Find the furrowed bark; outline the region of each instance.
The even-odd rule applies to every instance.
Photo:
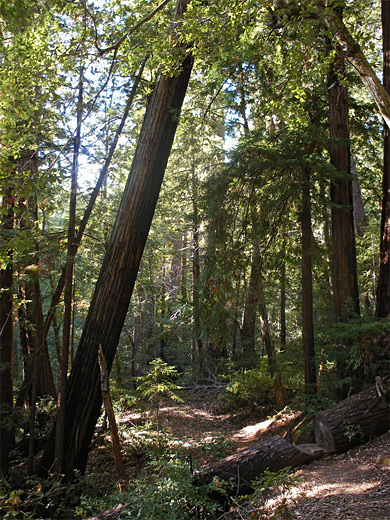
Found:
[[[4,477],[7,474],[9,466],[9,453],[11,445],[12,430],[10,416],[13,404],[13,378],[12,374],[13,356],[13,316],[12,293],[13,279],[12,250],[8,252],[10,258],[7,265],[4,269],[0,269],[0,404],[1,408],[0,413],[0,434],[1,438],[0,449],[0,477]],[[10,196],[4,196],[2,204],[6,210],[2,218],[2,229],[4,233],[9,232],[13,229],[14,214],[13,209],[13,198]]]
[[[328,76],[329,110],[329,123],[331,144],[330,149],[330,159],[337,172],[331,182],[330,195],[332,206],[332,256],[334,311],[336,319],[340,321],[347,321],[351,317],[360,315],[357,273],[352,191],[352,181],[350,177],[350,153],[348,107],[348,92],[346,87],[342,85],[339,78],[345,76],[345,67],[343,55],[338,53],[331,66]],[[341,19],[342,11],[338,10],[338,15]]]
[[[390,318],[390,130],[388,125],[384,125],[384,158],[382,188],[382,203],[381,226],[380,251],[380,257],[377,293],[376,318]],[[382,17],[383,39],[383,71],[384,87],[389,94],[390,92],[390,4],[387,0],[382,0]]]

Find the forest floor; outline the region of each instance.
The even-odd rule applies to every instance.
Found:
[[[366,444],[341,455],[333,455],[303,467],[293,474],[293,482],[286,493],[270,489],[268,494],[255,503],[248,498],[220,518],[232,520],[245,518],[266,519],[287,518],[305,520],[372,520],[377,519],[390,520],[390,431]],[[291,431],[301,420],[300,414],[292,412],[276,414],[273,418],[240,417],[224,411],[213,393],[196,396],[182,403],[167,403],[160,409],[160,423],[162,428],[180,442],[190,447],[195,464],[197,468],[222,456],[248,446],[264,438],[277,434],[290,440]],[[90,455],[87,472],[94,477],[96,485],[102,490],[106,486],[115,483],[115,470],[110,439],[106,437],[105,442],[93,449]],[[123,444],[134,442],[126,433],[126,425],[133,427],[146,419],[144,415],[127,412],[119,418]],[[125,457],[125,463],[129,478],[136,478],[139,467]]]

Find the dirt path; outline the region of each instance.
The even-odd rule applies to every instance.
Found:
[[[292,498],[303,492],[306,497],[294,507],[290,498],[291,509],[296,518],[308,520],[342,519],[359,520],[390,519],[390,432],[365,445],[338,456],[333,456],[313,463],[296,472],[296,476],[302,479],[302,484],[295,488],[292,493]]]
[[[377,519],[390,520],[390,432],[365,445],[341,455],[335,455],[306,466],[295,473],[296,478],[303,480],[300,484],[292,489],[287,504],[294,518],[305,520],[372,520]],[[223,413],[211,402],[198,400],[181,407],[174,406],[165,408],[163,414],[166,425],[170,427],[175,435],[184,436],[194,436],[199,440],[216,432],[223,432],[232,442],[237,450],[258,441],[263,435],[270,435],[283,428],[283,421],[288,422],[296,417],[293,413],[281,419],[267,419],[241,427],[235,426],[230,417]],[[263,505],[262,518],[271,517],[277,506],[277,502],[271,498]],[[228,518],[242,518],[242,512],[237,512],[237,516],[231,516]],[[252,518],[256,518],[256,510],[251,509]]]
[[[302,481],[285,498],[285,505],[294,518],[302,520],[372,520],[377,519],[390,520],[390,432],[365,445],[338,456],[331,456],[302,468],[294,474]],[[205,395],[182,404],[168,404],[161,409],[160,414],[161,426],[171,432],[173,437],[195,446],[199,443],[209,442],[216,444],[226,439],[232,452],[245,447],[265,436],[281,434],[292,420],[297,420],[297,414],[292,413],[276,419],[255,420],[245,426],[236,422],[233,417],[223,412],[214,397]],[[271,496],[258,507],[249,504],[228,514],[225,519],[260,518],[282,518],[274,515],[281,501],[281,493],[277,492],[278,500]],[[105,454],[91,453],[91,471],[97,464],[102,471],[102,455],[106,460],[106,474],[111,473],[110,450],[104,450]],[[200,466],[219,455],[211,449],[209,454],[203,452],[198,461]],[[134,414],[127,414],[122,419],[123,423],[135,425],[137,418]]]

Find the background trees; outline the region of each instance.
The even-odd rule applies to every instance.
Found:
[[[172,19],[172,2],[84,2],[76,4],[55,0],[43,3],[23,1],[0,5],[1,48],[0,143],[2,214],[0,335],[4,416],[11,426],[11,405],[30,407],[30,426],[25,428],[33,449],[36,395],[56,394],[60,372],[65,390],[68,363],[73,366],[66,406],[76,412],[67,421],[68,449],[67,473],[85,464],[88,446],[100,408],[96,349],[101,343],[110,367],[115,363],[115,375],[131,387],[154,357],[178,366],[184,377],[208,377],[261,367],[264,378],[270,377],[279,408],[286,403],[286,390],[314,393],[326,382],[348,377],[355,383],[360,369],[369,380],[378,368],[374,361],[387,357],[382,332],[366,322],[374,316],[387,318],[384,294],[388,294],[386,223],[387,199],[381,195],[382,159],[376,151],[382,147],[381,121],[376,103],[386,118],[387,97],[371,75],[382,68],[378,36],[382,19],[378,1],[343,2],[343,20],[339,8],[317,2],[216,1],[208,4],[192,0],[183,19]],[[366,218],[355,241],[351,188],[357,177]],[[2,472],[7,470],[13,428],[2,429]],[[174,141],[175,130],[191,65],[194,56],[194,67]],[[54,458],[52,438],[43,460],[43,467],[50,469]],[[365,91],[355,69],[363,76],[368,65],[373,82]],[[336,216],[346,216],[348,232],[338,230]],[[133,200],[137,170],[143,190]],[[154,105],[161,87],[163,118]],[[172,149],[158,204],[158,191],[172,144]],[[349,115],[339,109],[342,95],[346,107],[347,86]],[[388,7],[383,3],[383,24],[386,35]],[[350,157],[356,162],[356,176],[351,178]],[[379,355],[371,346],[375,339],[382,350]],[[344,292],[336,282],[350,280]],[[141,121],[153,121],[147,133]],[[329,325],[335,317],[341,322],[337,328]],[[69,281],[63,297],[64,279]],[[353,320],[361,311],[362,321]]]

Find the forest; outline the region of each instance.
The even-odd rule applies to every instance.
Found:
[[[352,410],[342,437],[329,451],[342,452],[352,445],[389,430],[390,287],[390,0],[0,0],[0,518],[84,519],[125,503],[124,510],[111,518],[180,519],[191,518],[244,518],[224,514],[230,484],[220,485],[220,475],[208,480],[206,470],[193,470],[193,456],[164,426],[165,405],[186,406],[194,399],[216,402],[232,423],[294,415],[306,440],[292,445],[328,439],[320,428]],[[90,489],[88,469],[100,438],[116,464],[112,490]],[[216,456],[198,462],[228,464],[224,434],[202,448]],[[283,454],[291,448],[268,439],[254,456],[281,450]],[[130,473],[123,466],[124,443],[134,463]],[[274,465],[263,463],[273,484],[288,473],[268,473]],[[374,403],[366,421],[358,403]],[[142,418],[129,420],[126,428],[120,417],[131,412]],[[292,455],[291,462],[275,470],[301,464]]]

